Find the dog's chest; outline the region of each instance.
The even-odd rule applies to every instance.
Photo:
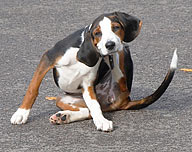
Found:
[[[81,91],[80,88],[82,84],[85,80],[91,79],[95,79],[93,78],[96,77],[95,71],[94,73],[94,68],[89,67],[82,63],[77,61],[76,59],[76,55],[79,49],[80,48],[70,48],[60,59],[57,63],[56,65],[57,77],[57,82],[59,86],[63,91],[71,93],[77,93]]]

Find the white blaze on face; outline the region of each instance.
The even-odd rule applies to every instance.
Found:
[[[99,49],[101,54],[104,55],[106,55],[112,52],[119,51],[117,50],[122,50],[123,47],[120,39],[112,30],[111,24],[111,20],[109,18],[105,17],[104,17],[102,21],[101,20],[99,24],[101,29],[102,35],[100,42],[97,45],[98,49]],[[113,50],[108,50],[105,45],[108,41],[112,41],[115,42],[115,46]]]

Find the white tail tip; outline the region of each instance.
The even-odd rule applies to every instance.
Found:
[[[177,69],[178,56],[177,55],[177,47],[174,52],[170,66],[170,69]]]

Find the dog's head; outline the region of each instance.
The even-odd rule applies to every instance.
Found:
[[[100,56],[106,56],[123,49],[123,45],[122,42],[130,42],[135,39],[138,35],[140,31],[142,24],[142,22],[138,19],[137,18],[122,12],[115,12],[108,14],[104,14],[95,19],[93,23],[88,27],[88,32],[85,33],[85,37],[81,47],[79,51],[78,50],[77,59],[81,62],[82,62],[88,66],[92,67],[96,64]]]

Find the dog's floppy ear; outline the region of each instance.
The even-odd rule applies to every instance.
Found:
[[[85,35],[84,41],[81,46],[78,52],[77,53],[77,60],[85,64],[90,67],[92,67],[96,65],[97,61],[98,61],[100,56],[98,52],[96,47],[94,45],[92,40],[90,31],[88,31]]]
[[[140,31],[142,24],[142,22],[137,18],[133,16],[129,15],[125,13],[119,12],[115,12],[116,15],[122,25],[124,29],[125,34],[124,39],[123,41],[126,42],[130,42],[135,39],[138,35]]]

